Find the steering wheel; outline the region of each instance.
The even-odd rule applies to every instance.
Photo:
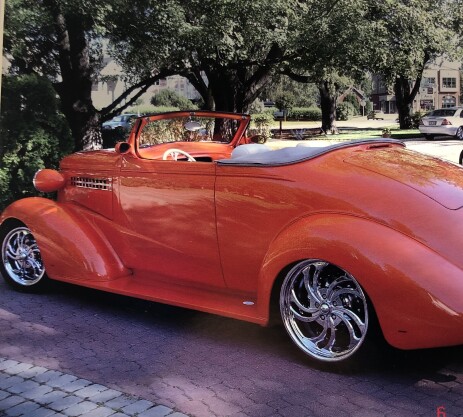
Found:
[[[174,160],[177,161],[180,154],[186,157],[189,162],[195,162],[196,160],[191,155],[184,151],[179,149],[173,148],[171,148],[164,152],[163,156],[163,160],[167,160],[169,156]]]

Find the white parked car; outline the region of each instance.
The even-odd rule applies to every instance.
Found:
[[[422,118],[419,127],[420,131],[426,139],[431,139],[435,136],[447,135],[454,136],[459,140],[463,140],[463,107],[453,107],[449,108],[437,109],[432,111]]]

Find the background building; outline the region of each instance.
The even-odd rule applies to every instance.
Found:
[[[453,62],[445,60],[441,60],[437,62],[427,65],[424,71],[419,91],[413,103],[413,111],[426,111],[438,108],[443,108],[457,106],[462,104],[461,83],[461,77],[462,67],[461,63]],[[371,98],[375,110],[379,110],[385,113],[397,113],[395,94],[392,87],[388,87],[378,74],[373,77],[373,86]]]
[[[100,109],[109,105],[127,89],[131,84],[125,82],[122,69],[112,58],[105,58],[105,64],[100,74],[100,80],[93,85],[92,98],[95,107]],[[160,80],[154,85],[148,88],[147,92],[140,97],[141,105],[149,105],[151,99],[155,94],[164,89],[169,89],[191,100],[198,100],[200,96],[198,92],[186,78],[178,75],[173,75]]]

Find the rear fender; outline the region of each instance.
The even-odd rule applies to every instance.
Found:
[[[66,281],[106,281],[131,274],[124,266],[110,244],[100,231],[88,218],[83,216],[82,210],[75,206],[67,204],[61,204],[45,198],[34,197],[16,201],[5,209],[0,220],[2,225],[13,220],[18,220],[25,224],[32,232],[39,246],[48,276],[54,279]]]
[[[272,289],[276,279],[287,266],[304,259],[319,259],[328,261],[344,269],[355,277],[369,297],[374,307],[385,338],[393,346],[404,349],[411,349],[422,347],[442,346],[445,339],[447,345],[463,343],[463,336],[453,329],[461,328],[463,321],[463,286],[462,271],[457,267],[418,241],[386,226],[370,220],[346,215],[332,214],[320,214],[301,219],[287,227],[271,244],[265,259],[259,281],[259,294],[260,314],[269,317],[269,305]]]

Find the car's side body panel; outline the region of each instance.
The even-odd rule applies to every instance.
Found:
[[[141,160],[126,154],[123,158],[118,187],[119,211],[116,223],[124,227],[129,232],[114,241],[116,246],[122,241],[126,249],[121,254],[126,264],[132,269],[136,270],[140,269],[156,275],[161,275],[184,282],[210,285],[214,287],[224,287],[217,240],[215,205],[215,165],[211,163],[195,163],[181,162],[173,164],[162,160]]]
[[[369,296],[374,306],[385,337],[391,345],[404,349],[410,349],[463,343],[463,305],[460,294],[463,290],[463,282],[460,269],[419,242],[384,225],[361,218],[337,214],[318,214],[298,221],[286,229],[272,242],[263,264],[260,278],[258,299],[264,301],[269,300],[272,278],[289,264],[308,258],[328,260],[353,274]],[[262,309],[267,310],[266,305],[261,305]]]
[[[39,245],[48,274],[51,278],[79,283],[90,280],[97,282],[113,280],[131,274],[130,270],[125,267],[107,239],[95,226],[85,210],[73,204],[61,204],[48,199],[36,197],[19,200],[8,207],[2,214],[1,222],[14,219],[21,221],[32,231]]]
[[[370,152],[367,148],[339,151],[312,161],[281,167],[218,166],[216,197],[219,240],[226,283],[231,288],[244,288],[250,291],[258,290],[257,298],[260,314],[268,318],[270,296],[275,279],[287,266],[304,259],[321,259],[337,265],[353,274],[371,297],[387,340],[394,346],[406,349],[434,346],[463,343],[463,333],[449,330],[453,328],[463,328],[463,303],[458,295],[463,292],[462,263],[456,251],[461,234],[461,213],[457,210],[447,210],[437,201],[432,193],[422,191],[432,173],[410,178],[408,165],[402,172],[396,167],[396,180],[392,181],[382,173],[366,172],[364,167],[346,168],[346,160]],[[376,162],[381,165],[381,159],[397,158],[398,147],[375,150]],[[443,258],[426,245],[437,248],[451,256],[451,260]],[[444,168],[437,160],[434,169],[437,174]],[[240,233],[253,236],[252,240],[240,239]],[[448,175],[452,178],[454,168],[448,165]],[[430,300],[446,300],[450,305],[440,302],[430,302]],[[406,152],[404,158],[412,159],[414,155]],[[434,233],[436,229],[441,231],[442,235]],[[398,180],[403,175],[403,181]]]

